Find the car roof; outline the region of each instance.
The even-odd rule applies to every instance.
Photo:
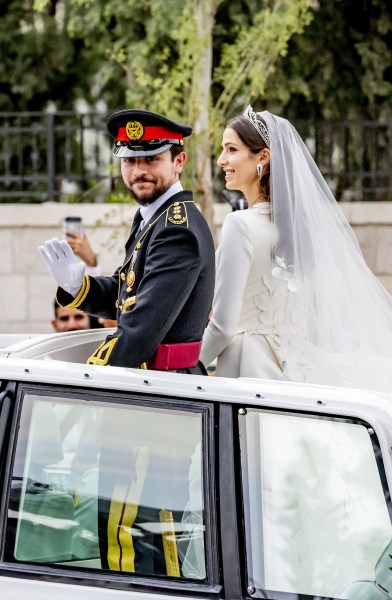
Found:
[[[0,344],[0,380],[12,380],[22,382],[73,386],[93,389],[124,391],[170,397],[246,405],[305,411],[314,410],[321,413],[354,416],[365,420],[380,411],[380,419],[390,422],[392,415],[392,394],[322,385],[260,379],[211,377],[108,366],[86,365],[85,360],[112,329],[96,329],[92,330],[28,336],[2,349]]]

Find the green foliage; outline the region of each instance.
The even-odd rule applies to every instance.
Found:
[[[99,65],[100,95],[113,108],[123,97],[127,106],[142,106],[192,123],[197,113],[194,90],[199,64],[203,59],[205,46],[209,43],[209,32],[199,33],[196,21],[196,12],[214,20],[211,36],[214,55],[214,67],[212,72],[210,108],[224,121],[234,106],[265,95],[267,80],[275,68],[278,57],[286,52],[292,34],[301,32],[310,19],[310,0],[231,1],[225,0],[171,0],[169,6],[166,0],[113,0],[109,3],[105,0],[70,0],[67,30],[73,40],[82,40],[86,49],[94,48]],[[36,5],[47,11],[47,1],[36,0]],[[238,94],[242,99],[236,102]]]
[[[295,33],[301,33],[306,25],[310,23],[312,16],[310,9],[310,0],[276,0],[262,3],[263,8],[255,11],[250,17],[248,21],[240,25],[237,21],[233,27],[234,36],[222,45],[221,60],[214,73],[214,81],[220,88],[220,94],[215,104],[213,118],[215,129],[221,129],[225,121],[243,109],[246,105],[255,101],[259,102],[268,95],[268,82],[275,69],[279,57],[287,54],[289,41]]]
[[[0,0],[0,48],[3,60],[0,66],[0,109],[42,109],[52,99],[58,108],[70,108],[77,97],[84,97],[91,105],[102,100],[111,111],[125,106],[145,108],[197,126],[187,147],[192,158],[186,165],[183,184],[202,187],[201,168],[217,147],[224,122],[251,102],[257,110],[264,106],[295,121],[302,119],[390,118],[392,102],[392,16],[389,0],[371,0],[359,3],[353,0],[143,0],[34,0],[35,13],[27,0],[13,0],[10,4]]]
[[[26,0],[14,0],[8,3],[0,2],[0,51],[2,58],[0,65],[0,110],[43,110],[50,101],[54,101],[59,109],[71,108],[76,97],[90,98],[88,75],[97,68],[94,55],[85,51],[81,40],[71,40],[67,32],[67,15],[65,9],[55,15],[56,2],[41,2],[42,7],[46,11],[41,13],[34,12],[30,2]]]
[[[116,192],[118,193],[113,193],[108,195],[106,201],[107,203],[120,204],[136,204],[136,202],[132,197],[129,192]]]
[[[278,57],[286,54],[289,40],[294,33],[302,32],[304,26],[308,24],[311,18],[309,10],[309,0],[298,0],[294,2],[277,0],[272,6],[267,6],[262,10],[256,13],[251,24],[243,26],[238,32],[237,38],[232,42],[225,43],[222,49],[222,56],[220,65],[215,71],[215,80],[223,85],[224,91],[217,103],[217,108],[223,108],[224,112],[237,94],[247,83],[248,100],[265,96],[266,85],[269,75],[273,72]]]
[[[355,0],[321,0],[312,22],[301,35],[294,35],[290,42],[288,54],[279,61],[269,83],[267,97],[270,106],[280,113],[285,112],[290,119],[370,119],[387,119],[391,117],[392,95],[392,15],[388,0],[373,0],[359,3]]]
[[[292,118],[309,117],[375,117],[389,113],[391,104],[392,68],[391,47],[392,16],[388,0],[372,0],[360,3],[355,0],[266,0],[112,0],[34,0],[34,10],[27,0],[0,3],[0,48],[3,59],[0,68],[0,109],[42,109],[50,99],[60,108],[69,108],[77,97],[84,97],[90,102],[104,100],[110,108],[139,105],[190,121],[195,118],[194,93],[195,76],[207,39],[198,34],[195,15],[200,6],[213,17],[213,65],[210,98],[211,126],[219,128],[224,120],[242,108],[248,102],[263,103],[280,112],[285,111]]]

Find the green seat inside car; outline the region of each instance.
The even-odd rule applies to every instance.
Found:
[[[27,458],[24,476],[24,484],[21,491],[15,549],[15,558],[19,560],[45,563],[68,560],[72,557],[72,539],[74,527],[74,498],[70,489],[63,489],[58,485],[53,485],[48,474],[51,466],[63,459],[63,453],[58,423],[52,406],[39,402],[34,405],[32,413],[31,427],[26,438],[27,446]]]
[[[62,561],[71,559],[72,553],[72,538],[74,526],[74,500],[72,495],[60,491],[50,490],[37,491],[28,486],[24,496],[22,512],[17,535],[15,558],[22,561],[53,562]]]

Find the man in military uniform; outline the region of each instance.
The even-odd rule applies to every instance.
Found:
[[[183,140],[193,132],[191,128],[154,113],[140,110],[121,110],[110,115],[107,121],[108,132],[116,139],[113,154],[121,160],[121,171],[125,185],[141,207],[137,212],[125,248],[126,252],[124,262],[111,277],[91,277],[85,273],[83,263],[78,262],[67,241],[54,238],[39,248],[50,272],[59,286],[56,299],[61,306],[78,309],[105,319],[117,319],[118,325],[117,331],[108,337],[87,361],[92,364],[137,367],[200,374],[205,374],[204,366],[198,360],[201,341],[211,307],[214,283],[214,248],[212,236],[205,220],[193,202],[191,192],[183,190],[179,177],[186,159]]]

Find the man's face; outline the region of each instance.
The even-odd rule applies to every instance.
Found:
[[[138,203],[144,206],[152,203],[172,186],[178,180],[186,158],[185,152],[181,152],[173,160],[169,149],[161,154],[148,157],[140,157],[136,158],[130,157],[121,158],[121,170],[123,179],[126,186]]]
[[[56,311],[56,317],[51,321],[52,325],[56,332],[63,332],[81,330],[85,330],[90,328],[90,320],[88,315],[80,311],[72,309],[66,308],[58,307]]]

